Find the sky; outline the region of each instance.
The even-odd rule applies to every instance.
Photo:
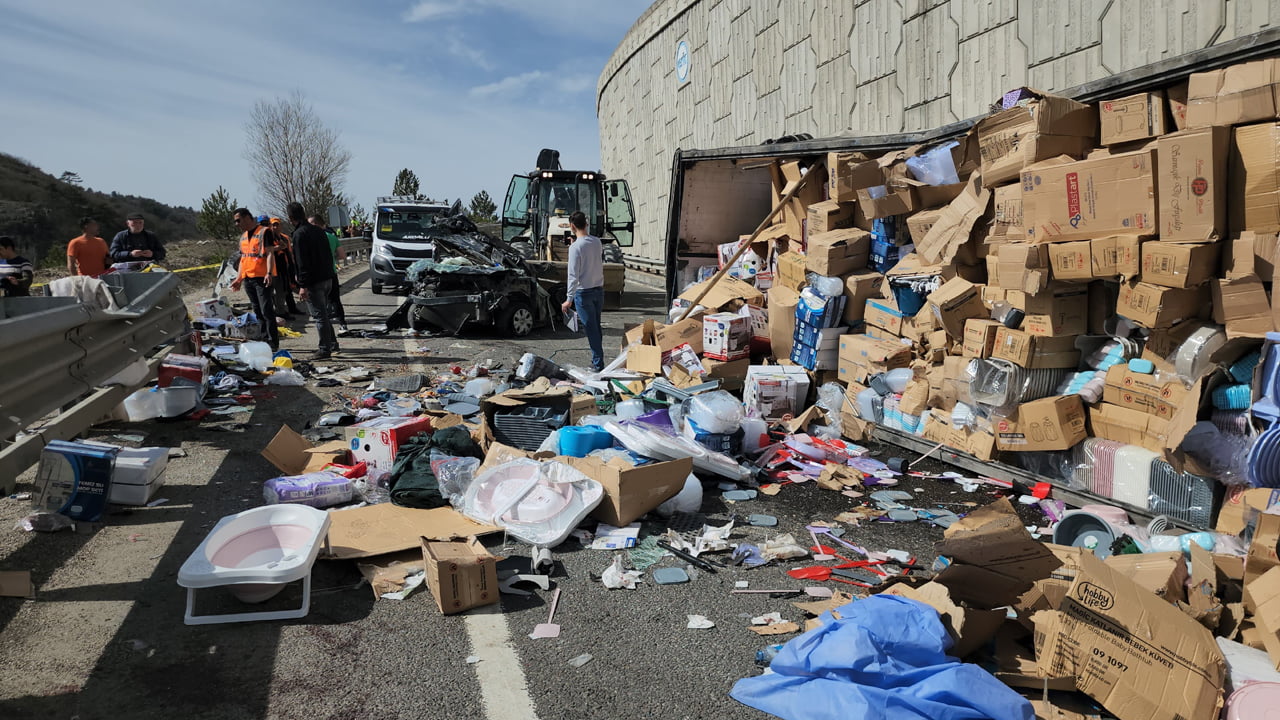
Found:
[[[648,0],[312,0],[194,2],[57,0],[50,2],[0,0],[0,23],[6,30],[0,53],[0,151],[25,159],[53,175],[74,170],[91,189],[152,197],[165,203],[195,207],[220,185],[251,210],[260,202],[244,153],[244,124],[256,101],[282,98],[299,89],[353,157],[345,188],[348,197],[369,209],[376,196],[390,194],[396,174],[405,166],[418,174],[425,195],[466,200],[485,189],[500,208],[511,174],[531,171],[540,147],[558,148],[565,168],[601,170],[595,92],[601,70],[625,33],[649,5]]]

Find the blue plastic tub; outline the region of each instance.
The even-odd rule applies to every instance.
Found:
[[[562,455],[574,457],[584,457],[594,450],[612,447],[612,436],[605,428],[587,425],[589,426],[566,426],[559,429],[559,450]]]

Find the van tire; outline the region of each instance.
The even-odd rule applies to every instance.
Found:
[[[375,295],[381,295],[383,292],[383,288],[382,284],[376,281],[371,281],[371,293]]]

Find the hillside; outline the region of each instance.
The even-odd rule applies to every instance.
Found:
[[[197,212],[193,208],[169,206],[149,198],[96,191],[63,181],[12,155],[0,153],[0,234],[14,237],[20,253],[39,263],[49,257],[51,249],[57,251],[56,265],[61,267],[66,242],[80,234],[79,219],[88,214],[101,223],[101,235],[108,240],[117,232],[125,228],[125,215],[139,211],[145,216],[147,229],[155,233],[166,245],[204,236],[196,227]]]

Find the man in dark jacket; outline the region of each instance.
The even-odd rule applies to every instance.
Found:
[[[292,202],[287,205],[287,213],[295,228],[292,238],[295,269],[300,298],[309,303],[312,318],[319,336],[319,348],[313,359],[320,360],[326,359],[339,350],[332,322],[331,296],[336,278],[333,258],[328,239],[323,230],[309,223],[301,203]]]
[[[166,256],[165,250],[158,238],[144,227],[145,221],[141,213],[134,213],[127,216],[127,229],[115,235],[110,246],[109,255],[113,263],[140,262],[162,263]]]

